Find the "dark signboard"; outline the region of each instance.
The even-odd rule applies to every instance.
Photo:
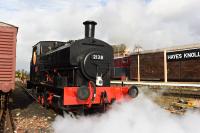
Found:
[[[189,50],[180,51],[172,52],[167,52],[167,61],[178,61],[181,60],[179,61],[188,60],[200,59],[200,49],[193,49]]]

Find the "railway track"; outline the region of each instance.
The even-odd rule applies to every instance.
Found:
[[[14,131],[14,126],[11,113],[10,112],[8,101],[8,96],[1,96],[1,102],[0,117],[0,133],[13,133]]]
[[[36,101],[39,102],[37,98],[33,96],[31,92],[25,88],[23,84],[21,83],[16,83],[16,87],[17,86],[21,88],[31,97]]]
[[[12,96],[14,103],[12,107],[13,109],[12,108],[13,121],[15,125],[15,131],[20,133],[23,132],[23,133],[27,132],[34,133],[53,132],[53,128],[52,128],[51,124],[54,120],[57,115],[56,114],[53,110],[48,110],[36,102],[31,95],[29,95],[28,91],[26,91],[24,84],[20,82],[16,82],[16,88],[13,93]]]
[[[196,89],[198,88],[193,89],[195,88],[186,87],[188,88],[176,87],[165,87],[163,90],[162,86],[158,86],[160,87],[149,87],[151,91],[156,92],[161,95],[164,96],[169,96],[178,97],[189,98],[200,99],[200,88]]]
[[[178,97],[193,98],[198,98],[199,100],[200,96],[200,91],[175,91],[177,92],[171,91],[165,91],[167,92],[163,92],[162,95],[165,96],[174,96]]]
[[[188,83],[185,87],[184,84],[167,84],[151,83],[146,82],[143,84],[135,84],[131,82],[124,82],[123,85],[129,86],[134,85],[138,86],[140,90],[141,89],[143,88],[143,91],[147,91],[156,92],[158,94],[165,96],[167,96],[182,97],[187,98],[200,98],[200,86],[194,86],[191,84],[189,85]],[[113,85],[120,85],[123,83],[114,81],[114,82],[110,83]]]

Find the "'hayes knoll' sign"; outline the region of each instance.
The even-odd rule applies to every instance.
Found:
[[[168,52],[167,55],[167,61],[173,61],[184,60],[199,59],[200,59],[200,49],[191,49],[193,50],[188,50],[173,52]]]

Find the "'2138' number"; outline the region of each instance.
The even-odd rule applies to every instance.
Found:
[[[90,57],[94,60],[103,60],[104,58],[104,56],[100,54],[94,54]]]

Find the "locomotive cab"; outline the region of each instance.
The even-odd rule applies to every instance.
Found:
[[[39,77],[43,76],[39,73],[42,71],[42,68],[40,64],[41,64],[46,62],[42,62],[42,56],[45,56],[46,53],[52,50],[62,46],[65,45],[66,42],[54,41],[41,41],[39,42],[35,45],[33,46],[32,57],[30,64],[30,80],[34,82],[38,82],[40,79]]]

